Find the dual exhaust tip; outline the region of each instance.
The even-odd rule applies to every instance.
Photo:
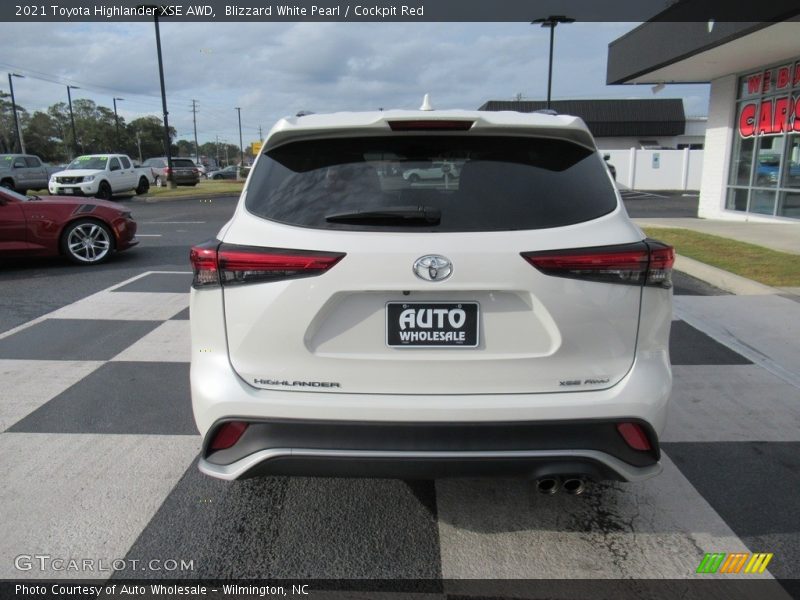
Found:
[[[553,495],[561,491],[565,492],[572,495],[581,495],[587,490],[587,482],[584,478],[576,477],[546,477],[537,480],[536,485],[538,491],[543,494],[548,495]]]

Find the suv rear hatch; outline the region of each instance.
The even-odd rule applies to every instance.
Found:
[[[230,361],[236,371],[249,385],[269,389],[381,394],[467,394],[556,392],[608,388],[629,371],[635,354],[641,292],[650,254],[637,228],[627,219],[598,152],[572,141],[516,135],[477,135],[447,132],[402,134],[292,141],[270,149],[260,156],[246,187],[245,196],[218,249]],[[444,172],[440,179],[412,181],[402,175],[409,170],[430,169],[434,165]]]

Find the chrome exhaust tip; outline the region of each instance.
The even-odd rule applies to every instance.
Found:
[[[564,491],[570,494],[575,495],[579,495],[584,493],[586,489],[586,483],[584,479],[578,478],[566,478],[563,482],[562,486]]]
[[[537,480],[536,485],[538,491],[543,494],[550,495],[556,494],[558,491],[560,486],[560,482],[558,478],[552,477],[548,477]]]

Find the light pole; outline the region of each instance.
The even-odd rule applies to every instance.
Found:
[[[116,139],[115,141],[118,150],[121,150],[119,138],[119,121],[117,111],[117,101],[123,101],[126,99],[122,98],[114,97],[113,102],[115,118],[115,135]]]
[[[550,29],[549,54],[548,79],[547,97],[546,108],[550,110],[551,104],[551,96],[552,74],[553,59],[554,33],[555,27],[560,23],[573,23],[575,19],[560,15],[552,15],[545,18],[534,19],[531,24],[537,24]]]
[[[241,123],[241,107],[236,107],[238,115],[239,134],[240,142],[240,164],[239,162],[240,169],[244,167],[243,150],[242,126]],[[239,175],[239,171],[237,171],[237,180]]]
[[[24,78],[24,76],[14,73],[9,73],[8,76],[10,92],[12,104],[12,110],[14,119],[15,131],[18,143],[22,154],[26,153],[23,139],[21,133],[17,112],[13,87],[13,77]]]
[[[73,112],[71,96],[71,89],[80,89],[78,86],[67,85],[68,99],[72,133],[73,137],[73,152],[75,157],[78,153],[78,146]]]
[[[154,11],[154,19],[159,73],[162,101],[164,132],[164,144],[168,167],[167,181],[170,188],[176,188],[173,173],[173,169],[170,142],[167,105],[164,76],[159,24],[158,11]]]

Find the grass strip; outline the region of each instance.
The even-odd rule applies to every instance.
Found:
[[[651,237],[667,243],[675,247],[676,253],[770,286],[785,287],[793,287],[800,286],[800,255],[782,252],[756,245],[680,228],[645,227],[644,231]]]

